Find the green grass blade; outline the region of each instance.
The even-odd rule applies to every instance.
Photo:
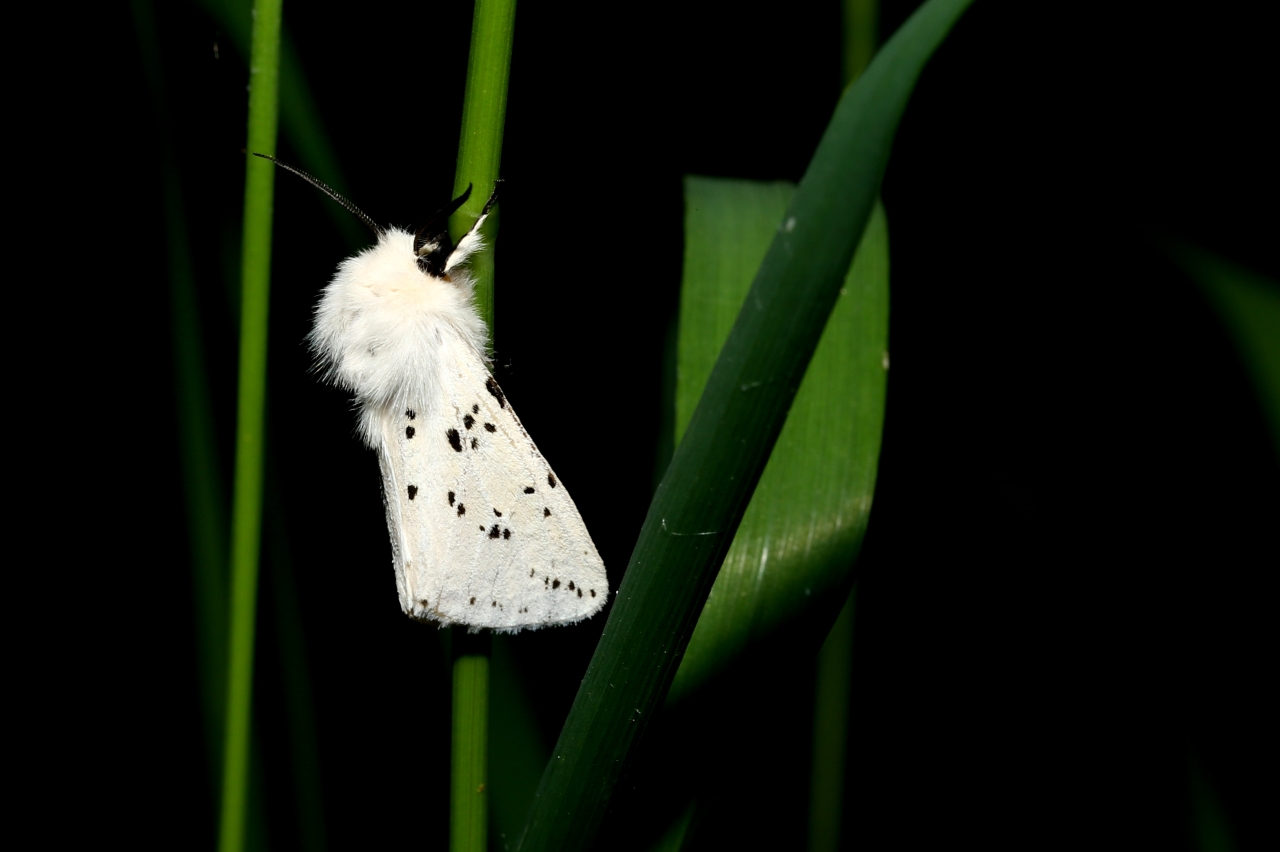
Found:
[[[450,219],[451,236],[456,242],[472,227],[496,185],[499,173],[514,27],[515,0],[476,0],[455,180],[455,197],[472,186],[471,198]],[[476,638],[458,629],[453,637],[453,662],[450,849],[454,852],[484,852],[488,847],[488,811],[487,776],[490,645],[488,636]],[[489,331],[490,346],[493,339],[493,242],[496,238],[498,221],[496,207],[482,229],[491,247],[473,258],[470,265],[476,278],[475,303]]]
[[[671,689],[669,703],[677,702],[729,665],[751,646],[766,642],[783,627],[815,616],[833,621],[849,586],[851,567],[866,526],[874,487],[883,420],[888,319],[888,237],[883,210],[877,207],[774,448],[702,612]],[[690,178],[686,180],[686,257],[681,311],[678,371],[677,428],[689,421],[717,355],[742,304],[753,273],[785,211],[791,185]]]
[[[922,68],[968,4],[967,0],[930,0],[913,15],[843,97],[795,194],[654,499],[600,641],[539,788],[522,841],[525,851],[584,849],[595,836],[616,784],[632,757],[640,735],[667,691],[697,618],[837,298],[856,247],[870,219],[897,125]]]
[[[470,185],[474,188],[471,197],[450,219],[450,234],[456,242],[475,222],[489,197],[499,176],[516,5],[515,0],[476,0],[454,190],[456,198]],[[492,336],[494,319],[493,252],[488,250],[472,260],[471,267],[477,281],[475,295],[476,305]],[[497,207],[482,228],[490,246],[496,237],[498,225]]]
[[[1170,246],[1170,251],[1183,267],[1196,281],[1215,308],[1228,330],[1252,382],[1268,424],[1278,460],[1280,460],[1280,282],[1235,265],[1207,251],[1187,245]]]
[[[231,530],[231,582],[226,719],[219,849],[223,852],[239,852],[243,849],[247,792],[256,599],[261,537],[268,317],[274,166],[267,161],[247,155],[242,260],[242,287],[235,465]],[[253,20],[247,150],[275,154],[278,117],[278,76],[281,0],[256,0]]]

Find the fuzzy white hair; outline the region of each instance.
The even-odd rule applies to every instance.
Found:
[[[443,277],[435,277],[418,266],[413,234],[393,226],[380,234],[377,244],[343,261],[320,297],[308,342],[316,356],[316,366],[326,380],[354,393],[360,411],[359,435],[374,450],[380,445],[379,417],[382,412],[414,408],[429,411],[441,398],[441,366],[435,357],[462,344],[488,365],[486,329],[473,304],[475,281],[461,263],[484,246],[477,227],[462,239],[447,260]]]

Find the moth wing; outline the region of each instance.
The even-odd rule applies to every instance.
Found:
[[[604,565],[569,494],[531,440],[497,384],[475,352],[460,341],[446,347],[440,366],[442,394],[431,405],[383,412],[381,457],[387,513],[402,609],[414,618],[505,631],[573,623],[595,614],[607,600],[608,586]]]

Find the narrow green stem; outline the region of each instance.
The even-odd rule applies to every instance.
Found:
[[[844,780],[854,632],[855,587],[850,593],[818,656],[816,684],[810,799],[809,852],[834,852],[839,846],[844,800]]]
[[[842,83],[846,86],[852,83],[869,64],[876,50],[878,35],[878,0],[842,0]]]
[[[271,246],[274,166],[266,160],[247,156],[242,254],[242,303],[231,549],[231,582],[226,719],[219,852],[239,852],[244,848],[245,818],[248,800],[249,750],[256,600],[261,533],[269,281]],[[277,134],[279,52],[282,0],[255,0],[250,72],[247,151],[274,154]]]
[[[465,234],[478,217],[494,188],[499,175],[516,5],[515,0],[476,0],[454,189],[455,198],[471,186],[473,195],[450,219],[450,234],[455,241]],[[494,314],[493,278],[493,255],[490,250],[473,259],[471,266],[477,281],[475,297],[476,306],[490,331],[492,342]],[[491,246],[497,232],[496,210],[482,229]]]
[[[515,0],[476,0],[455,180],[455,197],[471,186],[472,195],[450,220],[451,237],[456,241],[471,228],[496,185],[499,173],[515,16]],[[474,636],[455,629],[453,639],[453,668],[450,849],[454,852],[484,852],[487,848],[487,795],[485,791],[487,759],[490,643],[488,635]],[[477,282],[474,300],[493,340],[494,315],[492,243],[496,237],[498,220],[496,208],[482,229],[491,249],[473,258],[470,265]]]
[[[490,661],[490,638],[488,633],[469,634],[458,628],[453,634],[453,689],[450,842],[450,852],[484,852],[487,848],[487,829],[488,795],[486,791],[487,775],[488,706]]]

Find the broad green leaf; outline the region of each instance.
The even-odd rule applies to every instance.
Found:
[[[854,251],[871,217],[897,125],[925,63],[969,4],[968,0],[928,0],[889,41],[857,82],[846,90],[779,227],[650,508],[598,646],[539,787],[521,843],[523,850],[575,850],[587,847],[596,834],[617,783],[634,756],[640,736],[665,696],[693,629],[844,282]]]
[[[865,529],[874,487],[884,411],[888,321],[888,236],[883,209],[877,206],[784,426],[703,609],[671,689],[669,702],[681,699],[748,647],[810,610],[810,605],[846,595],[850,572]],[[690,417],[793,191],[789,183],[766,184],[692,177],[685,180],[686,241],[677,362],[676,426],[678,439]],[[832,619],[837,608],[827,606]]]

